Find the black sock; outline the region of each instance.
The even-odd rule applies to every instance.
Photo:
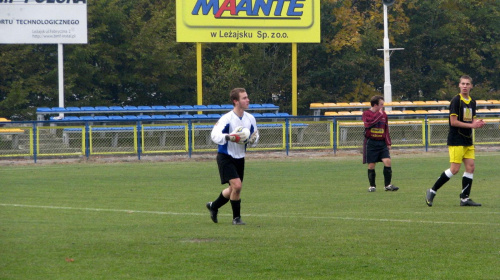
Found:
[[[235,200],[231,200],[230,202],[232,207],[233,213],[233,219],[239,217],[240,217],[240,211],[241,205],[240,207],[241,201],[241,199],[236,201]]]
[[[384,173],[384,180],[385,186],[387,186],[391,184],[392,176],[392,171],[391,167],[384,166],[383,175]]]
[[[376,176],[375,169],[368,169],[368,177],[370,185],[371,186],[375,187],[376,186],[375,181]]]
[[[222,193],[222,191],[219,196],[216,200],[212,202],[211,208],[214,210],[216,210],[226,204],[229,200],[229,199],[224,197]]]
[[[432,190],[436,191],[440,188],[447,182],[451,179],[443,172],[435,183],[433,187],[432,186]]]
[[[460,195],[460,198],[464,199],[469,197],[471,190],[472,183],[473,179],[467,177],[463,177],[462,180],[462,191]]]

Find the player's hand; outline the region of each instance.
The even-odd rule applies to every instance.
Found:
[[[472,122],[473,128],[480,128],[484,126],[486,124],[483,119],[474,119],[473,124]]]
[[[225,137],[226,141],[230,141],[232,142],[239,143],[240,139],[241,139],[239,135],[235,134],[226,134]]]
[[[259,137],[258,131],[255,131],[250,137],[248,140],[248,143],[252,144],[255,143],[256,139],[257,141],[258,135]]]
[[[229,134],[229,140],[227,141],[231,141],[240,144],[244,145],[244,144],[248,143],[247,135],[246,135],[244,131],[238,131],[240,127],[237,127],[234,131]]]

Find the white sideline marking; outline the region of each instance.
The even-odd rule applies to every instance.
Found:
[[[439,224],[462,225],[471,225],[494,226],[499,226],[499,223],[480,223],[435,221],[394,219],[359,218],[352,217],[316,216],[273,215],[267,214],[246,214],[245,216],[259,217],[288,218],[299,219],[297,218],[308,219],[324,219],[341,220],[364,221],[387,222],[410,223]],[[133,210],[121,209],[110,209],[88,208],[65,207],[59,206],[42,206],[34,205],[12,204],[4,204],[0,203],[0,206],[11,207],[36,208],[62,210],[75,210],[84,211],[107,212],[120,212],[132,214],[133,213],[165,215],[199,216],[204,216],[209,215],[206,213],[180,213],[174,212],[152,211]],[[221,214],[221,216],[230,216],[230,214]]]

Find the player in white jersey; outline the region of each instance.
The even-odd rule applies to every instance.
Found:
[[[230,93],[230,98],[235,108],[221,117],[215,125],[211,133],[211,137],[214,143],[218,144],[217,163],[221,180],[221,184],[230,184],[227,188],[223,190],[215,201],[206,203],[206,206],[210,212],[211,218],[214,223],[218,222],[217,216],[218,209],[230,201],[233,212],[233,225],[244,225],[245,223],[241,220],[240,209],[241,200],[240,195],[244,175],[245,153],[247,145],[256,146],[259,139],[259,135],[256,123],[255,117],[245,111],[249,106],[250,102],[246,90],[242,88],[235,88]],[[235,130],[239,127],[249,128],[251,136],[244,140],[244,136]]]

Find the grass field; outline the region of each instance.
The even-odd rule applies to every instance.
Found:
[[[219,181],[215,160],[198,162],[193,161],[150,163],[90,163],[50,165],[4,166],[0,168],[0,279],[460,279],[500,279],[500,274],[500,157],[498,153],[478,153],[471,197],[483,207],[459,207],[459,196],[463,169],[438,192],[433,207],[427,207],[424,200],[425,191],[449,165],[447,153],[393,156],[393,183],[401,188],[398,192],[383,192],[382,165],[377,166],[378,192],[368,194],[366,168],[358,157],[266,159],[248,157],[242,197],[242,216],[247,226],[231,226],[232,217],[229,203],[219,210],[219,224],[211,222],[205,203],[216,198],[222,189]]]

